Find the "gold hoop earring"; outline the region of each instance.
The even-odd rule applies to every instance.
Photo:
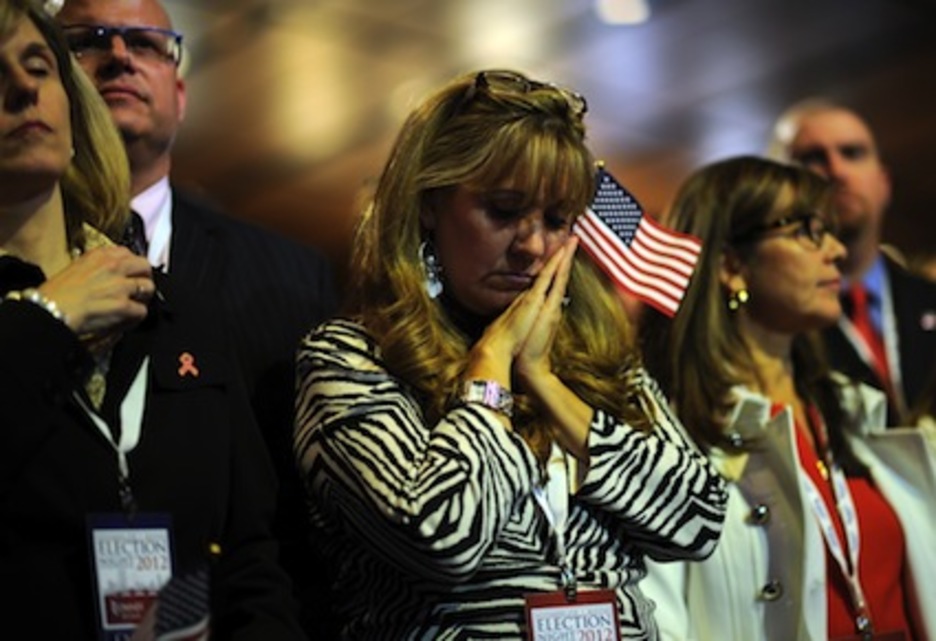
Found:
[[[736,291],[731,292],[728,297],[727,302],[728,309],[733,312],[736,312],[749,301],[750,297],[749,291],[743,288]]]

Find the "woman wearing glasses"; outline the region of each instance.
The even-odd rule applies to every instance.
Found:
[[[227,355],[228,347],[180,288],[113,239],[121,236],[129,218],[129,171],[121,140],[99,95],[71,58],[65,40],[48,15],[33,0],[0,0],[0,515],[0,582],[5,586],[0,608],[5,627],[29,631],[17,636],[50,639],[128,639],[146,612],[159,635],[209,621],[213,639],[304,640],[289,604],[289,583],[276,562],[276,545],[270,533],[275,483],[241,383]],[[158,592],[172,577],[174,597],[151,607]]]
[[[829,372],[814,332],[834,322],[841,313],[839,263],[846,251],[830,230],[830,186],[806,170],[744,156],[713,164],[698,171],[681,187],[669,214],[670,227],[701,237],[704,251],[681,308],[673,319],[648,317],[640,331],[649,371],[658,377],[683,423],[730,485],[725,531],[717,551],[703,563],[650,564],[650,577],[641,585],[657,604],[657,617],[665,638],[680,641],[874,639],[936,639],[936,612],[920,607],[936,588],[936,488],[933,456],[919,430],[884,430],[886,405],[882,393]]]
[[[310,517],[332,569],[345,638],[389,639],[494,638],[657,638],[649,604],[637,587],[647,555],[662,560],[705,557],[714,548],[722,520],[723,486],[699,452],[685,441],[633,349],[627,319],[612,287],[576,251],[571,225],[594,193],[594,162],[584,143],[584,100],[576,94],[505,71],[488,71],[456,79],[420,104],[403,126],[357,234],[347,315],[315,329],[304,341],[298,358],[299,390],[295,447],[310,493]]]

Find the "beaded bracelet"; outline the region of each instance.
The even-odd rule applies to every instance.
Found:
[[[39,306],[48,312],[52,317],[61,322],[67,324],[67,319],[65,314],[61,311],[56,303],[41,293],[38,289],[32,288],[28,288],[21,291],[11,291],[6,294],[5,300],[24,300]]]

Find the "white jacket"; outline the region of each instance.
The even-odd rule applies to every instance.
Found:
[[[792,415],[789,409],[770,419],[770,400],[744,389],[736,389],[737,401],[729,428],[746,441],[761,439],[765,447],[738,456],[715,450],[709,457],[729,482],[729,502],[723,534],[714,554],[703,562],[648,563],[648,576],[639,586],[657,605],[656,616],[663,639],[675,641],[825,641],[827,630],[825,551],[823,537],[804,497]],[[902,527],[912,578],[907,593],[912,602],[910,615],[922,639],[936,640],[936,477],[936,431],[929,427],[884,429],[886,408],[883,394],[867,386],[844,386],[846,412],[864,411],[864,421],[857,433],[847,435],[856,455],[869,468],[875,483],[896,513]]]

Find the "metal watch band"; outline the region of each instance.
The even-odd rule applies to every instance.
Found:
[[[460,403],[474,403],[482,405],[503,414],[509,418],[513,412],[513,394],[494,380],[466,380],[462,385],[459,396]]]

